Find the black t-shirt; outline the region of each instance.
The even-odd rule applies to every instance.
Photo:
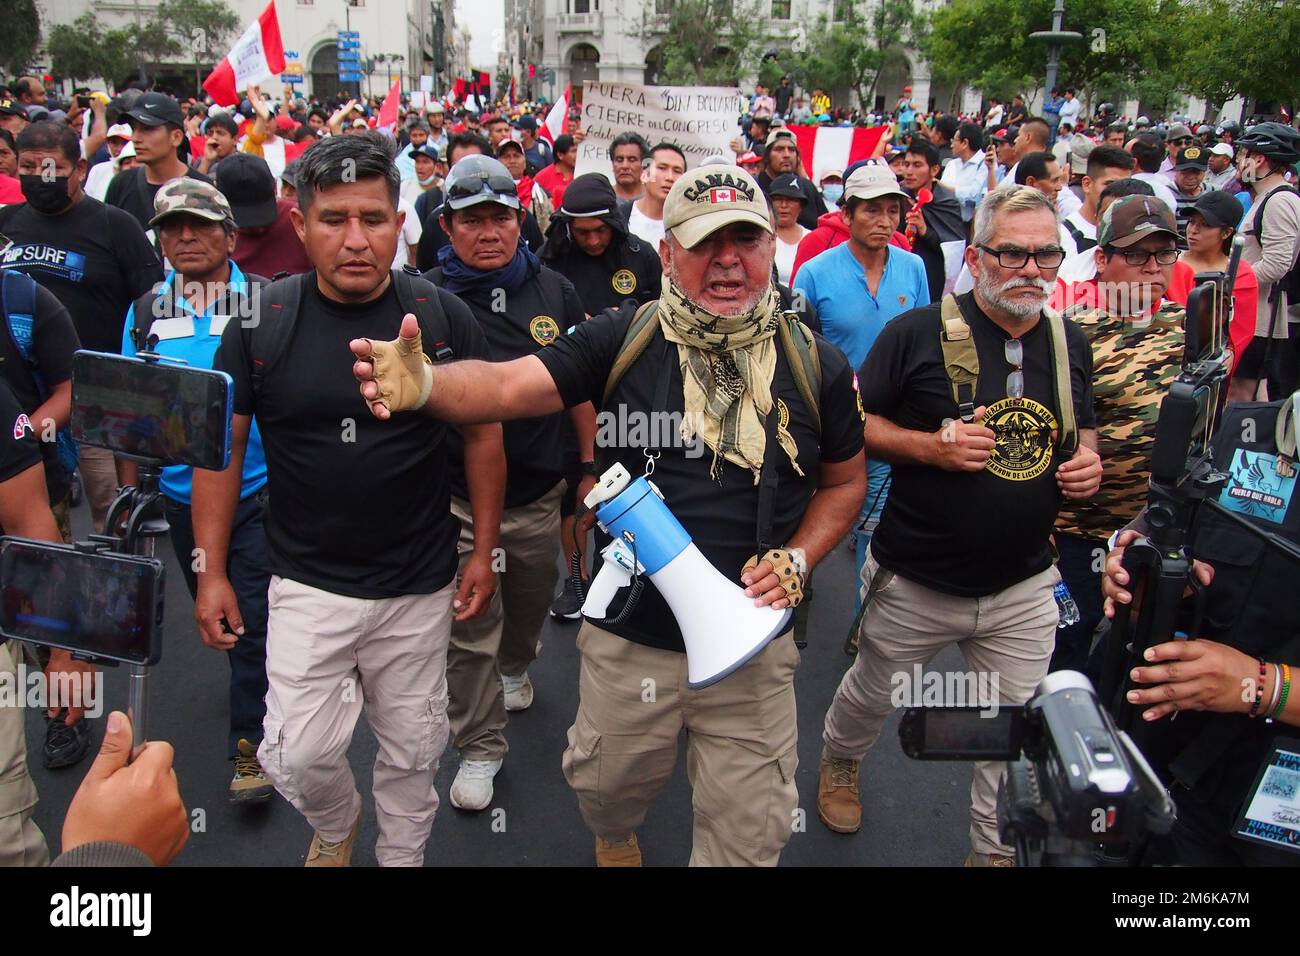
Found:
[[[155,216],[154,199],[162,184],[152,184],[147,181],[145,166],[138,166],[117,174],[110,183],[105,195],[106,204],[123,210],[131,214],[145,231],[149,229],[149,221]],[[184,175],[211,184],[213,179],[192,167],[188,167]]]
[[[385,422],[374,418],[358,390],[348,341],[359,336],[388,341],[398,336],[403,313],[391,286],[377,301],[351,306],[324,299],[312,275],[285,353],[268,370],[256,405],[249,385],[252,362],[247,339],[252,335],[232,321],[225,331],[213,366],[229,373],[235,382],[234,412],[257,417],[268,465],[269,508],[266,529],[274,573],[340,595],[370,599],[436,592],[452,580],[457,564],[458,527],[450,514],[445,424],[420,412],[402,412]],[[450,345],[457,359],[485,358],[487,346],[470,312],[454,296],[438,292],[448,320]],[[434,332],[424,328],[426,341]]]
[[[1053,561],[1048,539],[1062,499],[1054,474],[1064,459],[1049,435],[1059,422],[1050,336],[1042,319],[1023,337],[1024,399],[1007,399],[1006,380],[1013,367],[1004,358],[1009,335],[981,312],[970,293],[956,297],[974,337],[980,368],[975,404],[989,407],[983,422],[997,434],[997,447],[986,469],[977,473],[949,471],[911,463],[892,464],[892,483],[880,523],[872,539],[872,551],[882,566],[933,589],[958,596],[975,597],[995,593],[1046,569]],[[940,304],[906,312],[885,325],[858,374],[864,410],[908,429],[933,433],[958,414],[944,365],[940,341]],[[1091,351],[1086,336],[1072,321],[1065,323],[1077,428],[1094,428]]]
[[[8,481],[42,461],[41,443],[25,409],[21,405],[10,387],[0,381],[0,433],[0,478],[0,482]]]
[[[660,377],[669,376],[667,411],[681,416],[685,403],[677,347],[658,335],[626,373],[602,409],[604,387],[633,315],[628,309],[597,315],[539,355],[553,376],[567,406],[593,400],[601,416],[598,423],[616,438],[634,438],[635,427],[615,427],[618,416],[643,415],[652,410]],[[770,544],[776,546],[786,542],[799,525],[817,484],[820,463],[851,460],[862,448],[862,420],[859,413],[852,370],[839,349],[817,337],[822,373],[820,400],[822,431],[820,442],[779,343],[772,392],[789,417],[788,430],[796,442],[802,476],[795,473],[786,454],[778,446],[764,453],[776,455],[778,481]],[[728,580],[738,583],[742,567],[757,549],[758,490],[750,471],[723,460],[719,480],[710,476],[714,454],[701,440],[697,448],[667,447],[656,462],[653,478],[671,510],[701,552]],[[638,606],[627,622],[610,630],[639,644],[680,652],[684,650],[679,628],[664,598],[648,580]],[[644,473],[645,461],[642,448],[597,441],[597,467],[602,472],[618,461],[635,477]],[[622,595],[608,608],[611,618],[621,610]],[[637,419],[623,417],[630,426]],[[601,546],[609,539],[600,534]]]
[[[83,348],[116,354],[120,352],[126,314],[133,301],[163,280],[163,268],[140,226],[126,213],[86,196],[68,211],[56,216],[41,215],[25,204],[0,210],[0,231],[14,242],[2,259],[4,268],[18,268],[54,294],[70,314]]]
[[[590,256],[571,242],[560,257],[547,261],[547,265],[561,274],[572,283],[586,313],[593,316],[609,308],[620,308],[625,300],[632,299],[641,304],[658,298],[661,290],[662,266],[659,257],[642,239],[617,236],[601,256]]]
[[[71,379],[73,353],[81,347],[77,332],[67,310],[52,293],[37,285],[31,349],[38,373],[48,390]],[[0,334],[0,375],[23,411],[31,416],[45,400],[33,374],[33,368],[24,358],[10,333]],[[59,503],[68,491],[67,473],[59,463],[56,443],[38,442],[44,455],[46,478],[51,503]],[[41,422],[33,420],[32,425],[39,433],[43,427]]]
[[[584,319],[583,310],[571,283],[545,266],[539,275],[504,297],[505,312],[495,310],[496,290],[464,291],[458,297],[467,305],[487,341],[487,359],[503,362],[530,355],[558,340]],[[565,446],[565,412],[550,415],[503,422],[503,438],[508,468],[505,505],[508,509],[536,502],[577,466]],[[451,494],[468,500],[468,487],[464,471],[463,446],[458,428],[449,428],[446,449]],[[441,269],[433,269],[425,277],[436,284],[442,283]]]

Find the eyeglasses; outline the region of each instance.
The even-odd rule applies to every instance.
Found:
[[[1160,266],[1168,266],[1174,264],[1178,259],[1179,251],[1175,248],[1155,251],[1128,249],[1111,251],[1112,256],[1117,251],[1124,259],[1127,265],[1134,267],[1144,267],[1153,256]]]
[[[1065,257],[1064,250],[1052,247],[1031,251],[1017,248],[995,249],[979,244],[980,249],[994,257],[1003,268],[1014,269],[1024,268],[1030,258],[1034,259],[1039,269],[1049,271],[1059,268]]]
[[[1004,349],[1004,358],[1013,368],[1006,381],[1006,388],[1008,397],[1018,399],[1023,397],[1024,391],[1023,358],[1023,347],[1020,339],[1010,339],[1005,342]]]
[[[1191,144],[1195,141],[1194,137],[1186,136],[1187,137],[1182,137],[1169,141],[1177,144]]]
[[[456,179],[454,183],[448,187],[447,199],[459,199],[477,196],[487,190],[495,194],[517,196],[517,188],[513,179],[507,176],[496,175],[470,174]]]

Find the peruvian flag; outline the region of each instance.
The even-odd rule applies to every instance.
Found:
[[[381,129],[387,128],[390,132],[397,122],[400,102],[400,79],[394,82],[383,102],[379,111],[377,120],[374,128]]]
[[[846,128],[798,125],[788,127],[795,135],[803,165],[809,178],[815,183],[819,183],[823,172],[834,169],[842,171],[854,162],[872,157],[888,127],[882,126],[867,128]]]
[[[566,86],[565,91],[549,111],[538,133],[539,136],[546,139],[553,144],[555,139],[567,130],[571,90],[571,86]]]
[[[285,68],[284,50],[275,6],[272,0],[254,23],[250,25],[236,42],[230,53],[221,61],[203,83],[203,88],[210,94],[217,105],[230,106],[239,103],[240,91],[283,73]]]

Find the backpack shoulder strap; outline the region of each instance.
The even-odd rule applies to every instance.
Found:
[[[420,321],[423,336],[429,336],[429,347],[424,350],[433,362],[447,361],[455,356],[450,343],[450,325],[440,301],[438,289],[433,283],[421,276],[417,270],[410,272],[411,267],[404,266],[393,272],[393,282],[399,305],[405,313],[415,314]]]
[[[951,293],[942,297],[940,318],[941,350],[954,401],[959,408],[959,417],[968,423],[973,420],[975,405],[975,390],[979,373],[979,361],[972,333],[962,314],[955,297]]]
[[[654,338],[659,328],[657,317],[658,299],[642,304],[634,314],[607,378],[601,405],[607,403],[614,390],[632,364],[642,355]]]
[[[15,269],[6,269],[3,273],[3,302],[5,317],[12,337],[25,362],[34,369],[36,363],[33,347],[34,327],[36,304],[36,282],[29,276]]]
[[[273,282],[262,289],[259,322],[243,324],[244,333],[248,336],[246,344],[251,363],[250,383],[255,403],[259,398],[268,370],[273,367],[287,349],[300,309],[301,300],[308,281],[314,281],[315,272],[311,271]]]
[[[815,339],[811,332],[800,320],[796,312],[786,311],[778,320],[778,333],[790,368],[801,397],[813,421],[815,430],[820,438],[822,426],[819,403],[822,376],[819,355]]]
[[[1044,308],[1044,314],[1047,320],[1053,354],[1054,376],[1054,388],[1059,417],[1058,447],[1066,454],[1072,455],[1078,446],[1078,432],[1073,401],[1065,323],[1060,313],[1050,308]]]

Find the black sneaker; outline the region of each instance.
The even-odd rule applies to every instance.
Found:
[[[577,620],[581,618],[581,609],[584,599],[579,589],[579,583],[573,576],[569,576],[565,578],[562,592],[553,602],[550,611],[551,616],[558,620]]]
[[[81,761],[88,751],[91,740],[91,732],[88,721],[84,718],[69,726],[64,723],[66,711],[61,709],[53,719],[47,718],[47,731],[42,755],[45,768],[53,770],[74,766]]]

